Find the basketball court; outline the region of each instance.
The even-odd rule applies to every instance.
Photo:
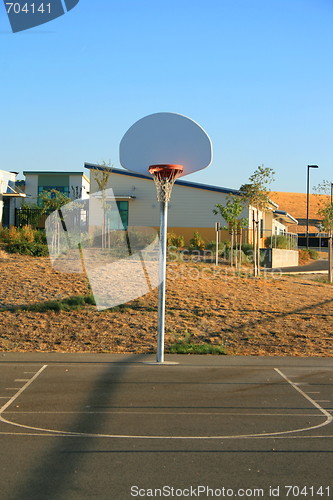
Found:
[[[185,488],[205,485],[216,489],[224,487],[237,493],[239,489],[248,490],[249,496],[269,497],[269,488],[286,486],[329,487],[332,495],[331,476],[333,432],[333,372],[331,360],[322,358],[266,358],[222,356],[171,356],[166,358],[179,364],[147,364],[154,356],[141,355],[11,354],[1,354],[0,401],[0,419],[2,478],[0,498],[55,498],[60,499],[111,498],[122,499],[131,498],[131,486],[146,489],[164,487]],[[256,487],[264,490],[264,496],[255,492]],[[287,498],[280,490],[280,498]]]

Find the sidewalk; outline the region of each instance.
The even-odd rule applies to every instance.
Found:
[[[314,261],[309,264],[301,266],[296,266],[280,268],[276,268],[268,269],[267,272],[277,272],[298,274],[311,273],[315,273],[322,274],[328,272],[328,261],[322,259]]]

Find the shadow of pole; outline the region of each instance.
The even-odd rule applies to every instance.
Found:
[[[64,449],[68,449],[68,439],[72,439],[83,450],[88,451],[92,439],[81,437],[74,438],[62,437],[43,437],[39,439],[49,439],[53,446],[45,454],[40,456],[38,462],[25,481],[13,494],[12,498],[16,500],[31,499],[37,500],[66,499],[70,493],[68,489],[70,485],[73,489],[72,479],[80,467],[80,463],[83,459],[83,454],[64,454]],[[95,407],[101,405],[101,388],[109,385],[110,389],[103,399],[104,406],[111,406],[118,390],[118,383],[120,383],[132,364],[141,361],[145,354],[134,355],[125,362],[110,363],[94,383],[87,396],[82,402],[82,408],[86,410],[86,406]],[[78,433],[78,429],[86,433],[95,434],[99,432],[106,415],[102,413],[93,414],[85,413],[78,413],[77,417],[66,431]],[[110,419],[110,413],[106,417]],[[81,498],[76,492],[77,498]],[[93,478],[90,479],[93,485]]]

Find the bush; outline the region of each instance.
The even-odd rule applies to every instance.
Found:
[[[9,243],[6,247],[6,251],[10,253],[17,253],[23,255],[29,255],[39,257],[44,257],[49,255],[48,246],[46,245],[33,242],[34,243],[30,243],[26,241],[19,241],[17,242]]]
[[[213,251],[215,254],[216,248],[216,241],[213,240],[213,241],[208,242],[206,245],[206,249],[209,250]],[[226,242],[219,242],[218,246],[218,250],[219,254],[223,254],[226,250],[227,247]]]
[[[241,246],[241,248],[245,255],[253,257],[253,245],[249,243],[243,243]]]
[[[312,249],[308,249],[308,251],[310,258],[314,260],[318,260],[320,257],[320,256],[319,252]]]
[[[180,235],[177,235],[173,233],[168,233],[167,236],[167,246],[170,247],[174,247],[178,249],[184,247],[185,243],[184,237]]]
[[[304,262],[306,262],[310,260],[310,259],[317,260],[320,258],[320,253],[312,249],[302,249],[300,250],[299,251],[299,259]]]
[[[195,250],[197,251],[201,251],[205,249],[206,245],[205,241],[204,240],[201,235],[197,232],[195,232],[192,239],[190,241],[190,245],[189,250],[191,251]]]
[[[46,233],[45,230],[41,229],[39,230],[35,230],[34,235],[34,242],[37,243],[46,245],[47,243]]]
[[[241,263],[246,263],[253,262],[253,255],[247,255],[242,249],[241,254]],[[239,250],[233,249],[233,261],[235,265],[236,259],[237,258],[238,260],[239,256]],[[228,248],[225,254],[225,255],[227,259],[230,259],[230,256],[231,250],[229,249]]]
[[[290,248],[289,247],[288,240],[287,236],[283,235],[276,235],[265,238],[265,247],[270,249],[273,245],[273,248],[286,249]]]
[[[27,225],[25,225],[19,230],[21,238],[21,240],[26,241],[30,243],[34,242],[34,230],[32,230],[31,226]]]

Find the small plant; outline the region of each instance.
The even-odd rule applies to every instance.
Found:
[[[14,226],[12,226],[8,229],[7,233],[6,238],[8,242],[18,242],[21,238],[20,232],[19,229]]]
[[[71,297],[60,300],[47,301],[45,302],[34,304],[22,306],[14,306],[7,308],[0,309],[1,310],[8,310],[14,312],[20,310],[37,312],[44,313],[50,311],[55,311],[55,312],[76,310],[82,308],[87,305],[96,305],[93,295],[90,294],[85,296],[81,295]]]
[[[190,245],[189,250],[192,251],[202,251],[205,249],[206,245],[206,244],[202,236],[197,232],[195,232],[192,239],[190,241]]]
[[[318,260],[320,259],[320,255],[319,252],[312,249],[308,249],[308,251],[310,258],[314,260]]]
[[[170,247],[174,247],[177,249],[184,247],[185,243],[184,237],[180,235],[177,235],[173,233],[168,233],[167,236],[167,246]]]
[[[21,234],[21,240],[23,240],[29,243],[35,242],[34,241],[34,230],[29,225],[25,225],[19,230]]]
[[[193,335],[187,331],[172,344],[169,346],[168,351],[169,353],[178,354],[211,354],[224,355],[226,354],[224,346],[220,345],[214,345],[205,343],[201,344],[193,343],[191,339]]]

